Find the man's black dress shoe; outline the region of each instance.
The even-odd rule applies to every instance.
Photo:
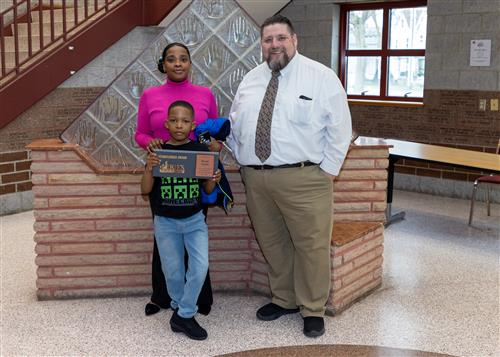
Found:
[[[270,303],[265,305],[258,309],[256,315],[258,319],[265,321],[269,321],[274,320],[284,315],[289,314],[297,313],[299,310],[299,308],[287,309],[273,303]]]
[[[195,319],[194,317],[188,318],[184,318],[178,315],[175,310],[170,321],[170,325],[173,332],[181,332],[190,338],[196,340],[202,340],[206,339],[208,335],[205,329],[202,328]]]
[[[324,334],[325,330],[323,317],[320,317],[310,316],[308,317],[304,317],[304,327],[303,332],[305,336],[310,337],[318,337]]]

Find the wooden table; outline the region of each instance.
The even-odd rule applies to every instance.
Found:
[[[470,169],[479,169],[485,171],[496,172],[500,172],[500,155],[475,151],[418,143],[398,140],[386,139],[385,142],[393,147],[389,151],[391,156],[409,158],[416,160],[420,160],[450,164]]]
[[[393,190],[393,184],[395,164],[400,158],[406,158],[423,161],[450,164],[468,169],[476,169],[493,173],[500,173],[500,155],[475,151],[412,142],[398,140],[386,139],[385,142],[392,147],[389,150],[389,157],[388,180],[387,194],[386,227],[394,222],[404,218],[405,212],[402,212],[392,215],[391,209]]]

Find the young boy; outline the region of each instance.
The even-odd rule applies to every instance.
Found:
[[[152,177],[153,167],[161,163],[156,153],[150,153],[147,158],[147,162],[141,183],[141,190],[143,194],[150,194],[154,216],[154,231],[163,270],[166,280],[168,293],[172,299],[171,306],[174,311],[170,323],[173,332],[182,332],[192,339],[203,340],[207,338],[207,332],[199,325],[194,316],[197,312],[196,302],[206,276],[208,268],[208,230],[202,210],[201,199],[201,190],[208,194],[212,192],[222,176],[218,169],[210,180],[200,180],[195,178],[161,177]],[[168,110],[168,115],[165,125],[170,134],[170,139],[162,145],[163,149],[198,151],[208,151],[207,146],[189,139],[189,134],[194,128],[194,109],[190,103],[183,101],[176,101],[171,104]],[[188,269],[185,273],[184,254],[185,248],[189,256]]]

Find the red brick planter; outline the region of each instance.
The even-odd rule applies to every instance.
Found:
[[[150,276],[152,245],[152,231],[151,214],[147,199],[140,195],[140,172],[109,171],[105,172],[89,166],[85,156],[76,145],[63,143],[56,139],[35,141],[27,147],[31,150],[35,217],[35,229],[37,276],[37,296],[41,299],[52,299],[100,296],[117,296],[149,293],[151,286]],[[210,242],[210,264],[212,283],[215,290],[245,290],[268,291],[266,271],[267,267],[258,248],[245,207],[246,197],[238,170],[227,170],[235,198],[235,207],[227,217],[219,207],[210,209],[208,218]],[[342,170],[334,185],[335,221],[383,222],[385,218],[388,153],[388,146],[375,144],[374,146],[352,146]],[[348,271],[345,265],[338,265],[335,257],[346,249],[334,245],[332,249],[333,259],[333,287],[339,286],[338,278],[344,281],[362,273]],[[331,300],[332,310],[338,310],[357,297],[356,291],[341,290]],[[377,261],[381,266],[382,229],[376,228],[376,240],[379,244],[380,257]],[[375,288],[380,282],[380,266],[377,284],[369,283]],[[344,272],[341,276],[335,271],[336,267]],[[360,284],[360,291],[366,288],[367,284]]]

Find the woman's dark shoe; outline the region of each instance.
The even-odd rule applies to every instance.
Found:
[[[203,304],[199,304],[198,307],[198,312],[203,315],[207,316],[210,313],[211,309],[211,305]]]
[[[181,332],[190,338],[196,340],[205,340],[208,336],[206,330],[201,327],[195,319],[194,317],[188,318],[184,318],[178,315],[175,310],[170,320],[170,325],[173,332]]]
[[[150,302],[151,303],[147,303],[145,307],[145,315],[148,316],[158,313],[161,309],[158,305],[155,304]]]

